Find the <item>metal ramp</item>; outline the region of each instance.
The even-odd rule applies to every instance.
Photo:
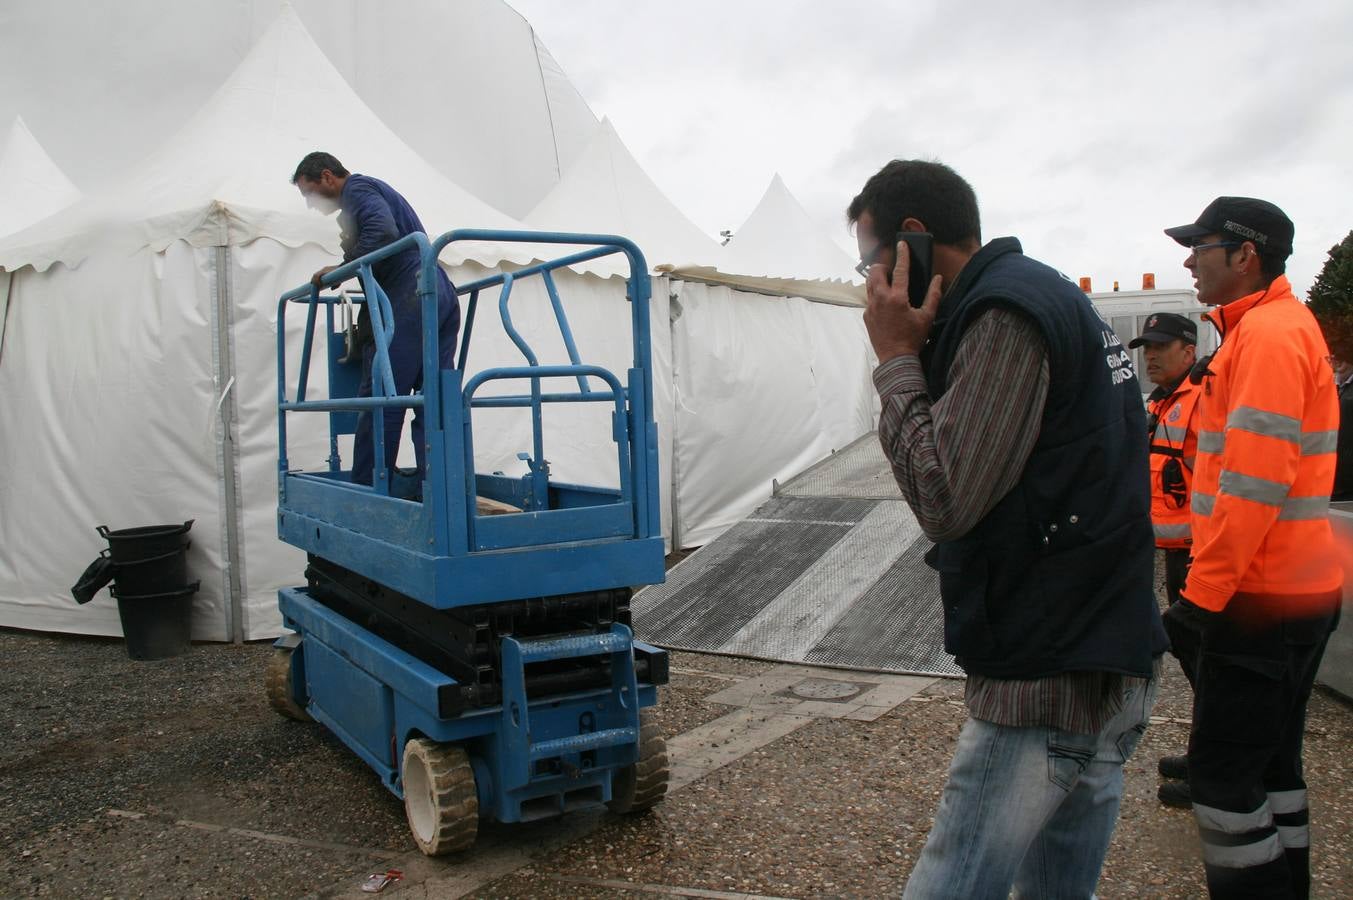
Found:
[[[958,677],[963,673],[943,648],[942,612],[937,574],[923,562],[930,545],[899,491],[873,432],[775,488],[775,495],[748,517],[671,570],[665,583],[644,588],[631,603],[635,633],[645,641],[668,648],[862,670]]]

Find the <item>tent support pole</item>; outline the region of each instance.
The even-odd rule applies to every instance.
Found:
[[[670,283],[669,292],[669,310],[667,325],[669,332],[669,350],[672,366],[672,395],[673,399],[671,447],[671,490],[670,501],[672,552],[679,553],[683,548],[682,544],[683,534],[680,504],[680,471],[678,446],[680,434],[679,430],[680,382],[677,366],[678,353],[676,347],[677,331],[671,309],[674,306],[679,309],[679,284]]]
[[[229,396],[235,382],[235,371],[232,336],[233,328],[233,299],[231,287],[231,256],[228,246],[217,246],[215,250],[214,309],[216,322],[215,341],[218,428],[217,436],[220,465],[223,532],[224,589],[226,593],[227,633],[231,641],[239,645],[244,639],[242,608],[242,548],[240,536],[238,482],[237,474],[238,450],[235,438],[236,422],[234,397]]]

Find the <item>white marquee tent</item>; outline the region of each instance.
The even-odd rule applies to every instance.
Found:
[[[93,529],[195,519],[189,567],[204,580],[195,602],[195,639],[254,639],[277,633],[275,590],[300,579],[302,555],[275,539],[275,383],[276,297],[338,253],[335,222],[306,210],[287,176],[319,136],[350,168],[387,178],[408,196],[433,234],[454,227],[519,228],[515,220],[478,200],[410,148],[357,97],[292,10],[286,6],[231,75],[178,132],[80,201],[0,242],[0,275],[13,278],[10,339],[0,362],[0,451],[10,463],[0,471],[0,625],[100,634],[119,634],[115,608],[107,596],[76,608],[68,585],[103,544]],[[682,531],[685,547],[705,542],[754,506],[770,485],[869,428],[869,413],[854,395],[862,335],[857,311],[789,296],[850,303],[849,286],[819,278],[747,277],[748,286],[730,290],[719,246],[699,232],[645,175],[609,126],[593,123],[564,179],[532,212],[533,227],[622,233],[635,237],[653,265],[715,274],[712,279],[657,276],[652,310],[655,399],[665,486],[680,480],[678,511],[664,490],[664,524]],[[628,367],[628,306],[615,267],[596,263],[558,277],[582,358],[618,371]],[[555,473],[566,480],[606,482],[610,474],[603,413],[574,407],[547,419],[547,452]],[[516,452],[529,446],[522,421],[507,422],[495,409],[475,416],[478,470],[522,471]],[[564,349],[542,291],[521,285],[511,303],[515,324],[546,363],[563,361]],[[457,282],[541,255],[540,247],[456,244],[442,255]],[[468,369],[520,363],[520,354],[497,328],[497,297],[482,297]],[[321,422],[292,430],[291,462],[319,466],[329,451]],[[749,408],[760,426],[747,447]],[[789,237],[768,228],[767,242]],[[600,429],[580,428],[600,414]]]
[[[729,240],[719,266],[722,271],[741,274],[759,273],[769,277],[784,277],[813,282],[838,282],[844,285],[857,285],[862,281],[854,270],[855,261],[824,233],[776,173],[751,214]],[[863,300],[862,290],[855,295],[858,303]]]
[[[449,227],[521,227],[444,177],[403,143],[354,95],[290,10],[284,10],[229,79],[181,131],[119,179],[48,219],[0,241],[0,267],[12,274],[10,327],[0,371],[0,455],[0,625],[111,635],[121,633],[113,603],[105,594],[83,608],[70,600],[69,585],[103,544],[93,526],[119,527],[194,519],[189,565],[204,581],[195,599],[194,638],[265,638],[279,629],[274,591],[301,578],[304,557],[276,539],[275,337],[277,296],[338,255],[335,222],[307,210],[288,177],[318,135],[331,135],[328,147],[354,170],[390,175],[434,232]],[[458,273],[530,258],[529,250],[482,246],[443,254]],[[327,455],[327,431],[318,420],[314,428],[294,428],[290,457],[295,464],[317,468]]]
[[[598,120],[524,18],[501,0],[382,0],[289,0],[297,16],[360,99],[427,161],[499,208],[520,217],[546,193],[580,151]],[[62,168],[84,189],[117,174],[160,146],[213,95],[286,4],[286,0],[120,0],[116,3],[91,3],[86,0],[6,0],[0,7],[0,123],[22,112]]]

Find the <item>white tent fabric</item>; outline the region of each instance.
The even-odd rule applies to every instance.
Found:
[[[51,159],[29,130],[21,116],[16,116],[0,150],[0,236],[9,234],[42,219],[73,202],[80,196],[80,192]],[[4,335],[7,318],[11,275],[5,271],[0,271],[0,358],[3,358]]]
[[[498,208],[520,217],[545,195],[586,142],[598,120],[522,16],[501,0],[386,0],[378,5],[360,0],[292,0],[297,14],[357,95],[424,158]],[[283,0],[121,0],[114,4],[69,0],[6,0],[0,9],[0,123],[24,112],[54,158],[83,187],[116,175],[158,147],[205,102],[246,55],[283,6]],[[354,126],[333,124],[310,137],[323,144]]]
[[[76,268],[56,266],[41,274],[30,269],[15,274],[4,355],[0,362],[0,451],[7,462],[0,470],[0,625],[107,635],[121,634],[116,605],[105,593],[85,607],[75,606],[68,589],[104,545],[94,526],[126,527],[194,520],[188,569],[196,574],[225,572],[223,529],[219,511],[217,451],[208,425],[216,398],[212,351],[214,252],[177,241],[159,254],[95,255]],[[196,598],[194,633],[197,638],[225,639],[227,585],[208,574]]]
[[[566,170],[559,184],[525,217],[531,227],[546,230],[617,233],[633,239],[644,252],[650,266],[711,263],[718,258],[720,246],[690,221],[649,177],[621,140],[608,118],[600,123],[578,160]]]
[[[21,116],[16,116],[0,149],[0,235],[8,235],[53,213],[76,200],[81,193],[53,161],[32,134]]]
[[[785,480],[869,431],[875,419],[870,356],[860,310],[792,298],[774,298],[707,284],[675,281],[672,345],[677,384],[676,403],[679,544],[684,547],[702,546],[754,510],[772,491],[772,479]]]
[[[276,363],[277,297],[336,256],[335,222],[305,209],[288,176],[315,134],[334,134],[330,148],[353,167],[388,177],[404,190],[433,232],[453,226],[515,227],[514,221],[479,202],[433,170],[376,119],[320,54],[294,15],[285,11],[213,99],[178,136],[104,191],[0,243],[0,257],[13,276],[10,331],[0,367],[0,457],[0,625],[112,635],[121,632],[114,604],[105,594],[79,608],[68,588],[103,544],[93,526],[128,527],[195,519],[188,568],[204,583],[194,599],[193,637],[200,639],[263,638],[279,632],[275,590],[302,578],[304,556],[276,539]],[[563,273],[558,280],[582,350],[612,362],[628,346],[629,310],[619,280]],[[603,452],[571,432],[572,419],[560,416],[567,439],[554,453],[548,432],[547,448],[560,476],[604,482]],[[493,332],[496,290],[479,315],[470,369],[521,363],[520,354]],[[291,464],[319,468],[328,455],[327,415],[289,422]],[[512,428],[488,422],[476,450],[482,468],[514,471],[516,451],[530,448]],[[516,324],[530,337],[545,320],[543,293],[522,286],[512,302]],[[655,338],[655,399],[670,422],[670,352],[666,327]],[[500,250],[482,244],[473,254],[447,249],[461,283],[499,262]],[[288,320],[289,372],[295,376],[303,317],[298,306]],[[324,390],[323,366],[315,359],[311,390]],[[665,288],[653,311],[661,326],[667,321]],[[542,362],[561,361],[540,338]]]

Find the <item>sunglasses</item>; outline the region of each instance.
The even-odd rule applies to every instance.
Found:
[[[1189,249],[1195,255],[1204,250],[1223,247],[1237,247],[1241,246],[1242,242],[1236,241],[1219,241],[1217,242],[1207,243],[1191,245]]]

